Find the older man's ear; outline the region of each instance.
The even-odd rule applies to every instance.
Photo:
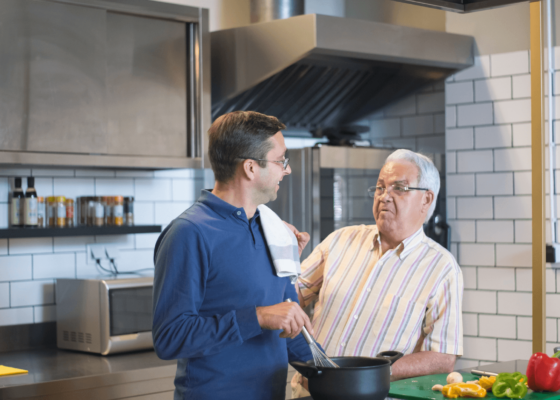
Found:
[[[422,212],[427,213],[433,201],[435,201],[434,197],[434,193],[430,190],[424,192],[424,194],[422,202]]]

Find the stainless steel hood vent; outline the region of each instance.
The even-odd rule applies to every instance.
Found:
[[[473,64],[473,37],[366,21],[312,14],[300,16],[216,32],[212,32],[212,115],[214,119],[225,113],[236,110],[252,110],[276,116],[289,127],[312,130],[351,123],[427,85],[441,80],[457,71]]]
[[[528,1],[529,0],[394,0],[403,3],[408,3],[433,8],[461,13],[465,13],[495,8]]]

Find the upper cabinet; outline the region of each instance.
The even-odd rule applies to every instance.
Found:
[[[0,5],[0,128],[0,164],[56,165],[143,168],[171,168],[202,167],[204,149],[204,135],[210,123],[208,10],[144,0],[118,0],[114,1],[80,0],[1,0]]]

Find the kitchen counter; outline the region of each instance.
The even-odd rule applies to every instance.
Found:
[[[55,349],[0,353],[0,364],[12,367],[28,370],[28,374],[0,377],[0,400],[11,399],[35,398],[59,400],[72,399],[125,399],[130,397],[150,395],[150,399],[171,399],[174,388],[173,382],[176,370],[176,361],[164,361],[159,359],[154,351],[149,351],[105,356]]]
[[[0,365],[4,365],[29,370],[28,374],[0,377],[0,400],[37,398],[53,400],[79,399],[124,399],[129,398],[170,399],[174,390],[173,382],[176,370],[176,361],[161,361],[153,351],[148,351],[108,356],[102,356],[56,349],[41,350],[0,353]],[[526,359],[480,366],[476,369],[488,372],[506,372],[525,371],[527,367]],[[310,396],[300,400],[313,400]],[[460,372],[470,372],[471,368]]]

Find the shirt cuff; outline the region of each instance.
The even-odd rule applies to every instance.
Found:
[[[257,316],[255,307],[243,308],[245,309],[236,310],[236,320],[241,337],[244,342],[251,338],[262,334],[262,329],[259,324]]]

